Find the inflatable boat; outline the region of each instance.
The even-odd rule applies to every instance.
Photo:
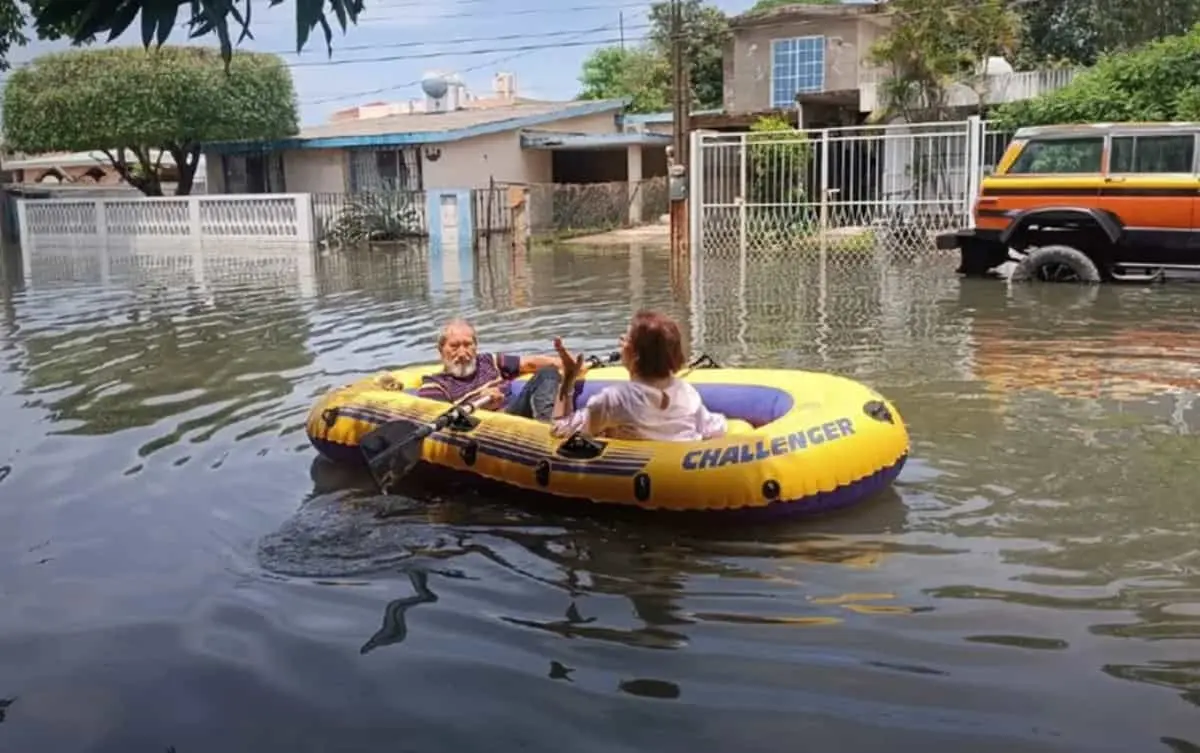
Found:
[[[560,498],[671,511],[722,511],[771,516],[825,511],[854,505],[890,485],[899,474],[910,450],[907,430],[895,406],[871,388],[842,376],[804,371],[705,367],[687,372],[684,378],[698,390],[708,408],[730,418],[730,432],[721,438],[691,442],[659,442],[582,437],[552,438],[547,424],[498,412],[476,411],[467,420],[451,422],[421,441],[418,461]],[[427,426],[446,414],[450,405],[415,396],[422,377],[442,369],[433,364],[373,375],[325,394],[313,407],[306,423],[307,433],[316,450],[333,461],[365,465],[360,441],[386,423],[398,421]],[[576,387],[578,406],[610,382],[629,379],[624,367],[592,368]],[[514,384],[515,395],[523,379]]]

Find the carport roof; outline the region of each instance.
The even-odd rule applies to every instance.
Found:
[[[520,134],[521,147],[526,149],[543,150],[600,150],[622,148],[635,145],[646,146],[666,146],[672,143],[673,139],[671,135],[646,132],[634,132],[598,134],[534,130],[522,130]]]

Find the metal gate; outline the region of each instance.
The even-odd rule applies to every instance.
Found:
[[[691,247],[693,256],[735,256],[741,252],[796,247],[869,248],[877,245],[913,253],[931,249],[933,234],[971,222],[970,209],[985,167],[995,165],[1010,137],[975,117],[963,121],[750,133],[694,132],[691,136]]]
[[[899,315],[905,295],[896,296],[900,268],[918,266],[951,279],[955,256],[934,249],[935,234],[971,223],[971,208],[984,168],[997,163],[1010,137],[977,118],[952,122],[749,133],[691,133],[690,197],[690,260],[693,342],[713,348],[705,330],[739,342],[763,340],[749,331],[757,327],[794,326],[797,317],[778,311],[782,300],[821,319],[829,315],[831,297],[844,296],[846,306],[869,300]]]

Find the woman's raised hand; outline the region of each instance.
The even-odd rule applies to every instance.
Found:
[[[581,352],[576,356],[572,356],[567,350],[564,345],[561,338],[556,337],[553,342],[555,350],[561,360],[562,378],[563,383],[572,383],[585,373],[584,360],[584,356]]]

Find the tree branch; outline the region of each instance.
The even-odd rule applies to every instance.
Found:
[[[108,149],[99,149],[108,159],[121,178],[131,185],[136,186],[133,180],[127,163],[124,157],[124,148],[118,148],[116,155]]]

